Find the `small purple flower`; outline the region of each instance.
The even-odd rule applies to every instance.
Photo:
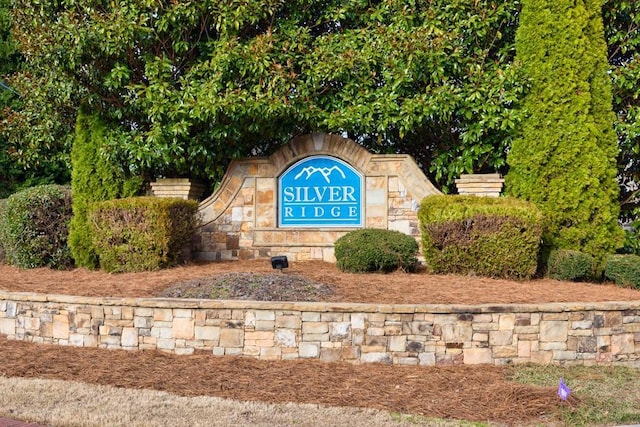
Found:
[[[571,393],[571,391],[569,387],[564,383],[564,379],[562,378],[561,378],[557,393],[560,398],[564,401],[566,401]]]

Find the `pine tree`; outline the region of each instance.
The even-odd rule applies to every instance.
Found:
[[[621,242],[622,231],[617,222],[619,207],[617,200],[619,190],[616,179],[617,138],[613,128],[615,117],[612,111],[612,98],[600,4],[600,0],[524,0],[516,37],[516,58],[531,86],[521,105],[527,117],[521,129],[521,137],[515,140],[507,157],[510,170],[506,177],[507,193],[536,203],[546,217],[546,223],[543,238],[543,253],[553,248],[573,249],[589,253],[602,260],[605,254],[613,252]]]

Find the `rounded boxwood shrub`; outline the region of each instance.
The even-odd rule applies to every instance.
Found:
[[[640,289],[640,256],[634,255],[612,255],[607,258],[604,274],[605,278],[612,281],[618,285],[632,287]]]
[[[594,264],[594,258],[589,254],[579,251],[562,249],[550,251],[547,267],[547,274],[549,278],[560,280],[575,281],[587,281],[593,278]]]
[[[366,228],[352,231],[341,237],[335,243],[336,266],[342,271],[359,273],[364,272],[389,272],[399,269],[407,271],[414,271],[418,262],[416,255],[418,251],[418,244],[414,238],[398,231],[382,229]]]
[[[73,266],[73,260],[67,243],[68,235],[68,227],[72,214],[71,193],[69,187],[54,185],[45,185],[26,189],[10,196],[7,201],[4,213],[4,223],[0,228],[6,261],[21,268],[35,268],[39,267],[66,268]]]

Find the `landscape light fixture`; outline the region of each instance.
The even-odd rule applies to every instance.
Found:
[[[271,264],[274,269],[279,269],[281,273],[284,268],[288,268],[288,260],[286,256],[273,256],[275,257],[271,257]]]

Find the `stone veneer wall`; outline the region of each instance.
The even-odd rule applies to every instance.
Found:
[[[163,299],[100,298],[0,292],[0,333],[12,339],[51,344],[131,350],[154,349],[187,355],[197,350],[209,351],[212,355],[240,355],[266,359],[313,359],[358,363],[377,362],[405,365],[481,364],[539,363],[544,364],[613,364],[640,367],[640,301],[599,303],[558,303],[523,305],[399,305],[342,303],[264,302]]]
[[[195,240],[193,255],[198,260],[219,260],[248,259],[278,255],[286,255],[292,260],[322,260],[335,262],[333,247],[335,240],[354,228],[277,228],[277,179],[290,165],[303,158],[314,155],[330,155],[347,162],[364,176],[364,209],[365,227],[381,228],[397,230],[421,240],[417,214],[420,201],[427,195],[441,194],[425,176],[412,158],[407,155],[374,155],[351,140],[333,134],[316,134],[297,137],[268,158],[254,158],[232,161],[219,187],[212,196],[201,202],[199,212],[204,223]]]

